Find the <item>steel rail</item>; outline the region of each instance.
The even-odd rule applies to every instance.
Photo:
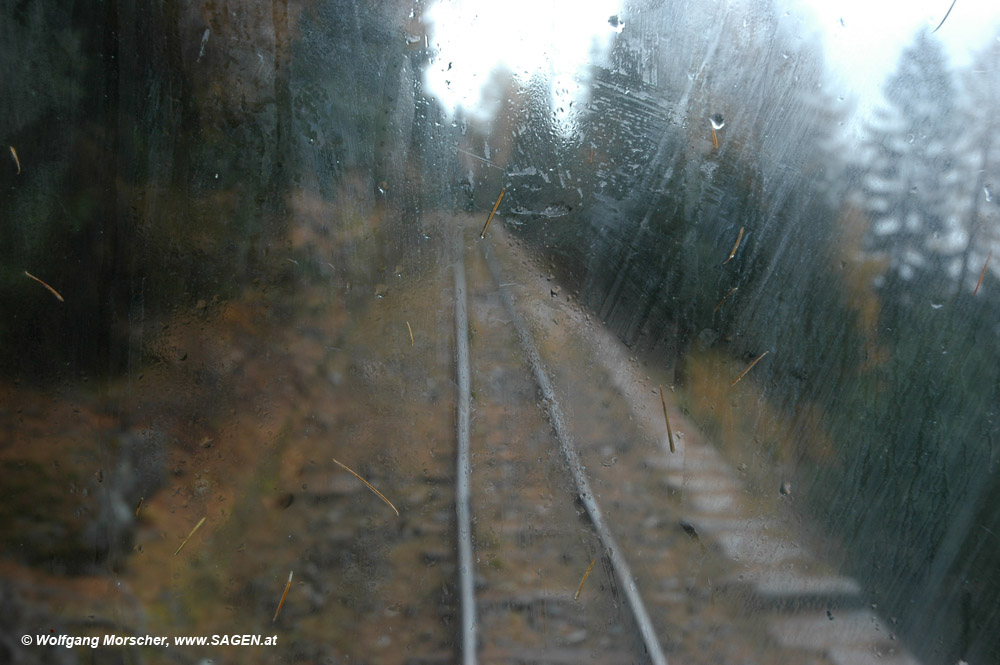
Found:
[[[457,417],[456,513],[457,519],[459,586],[459,596],[461,616],[461,654],[463,665],[476,665],[478,661],[477,654],[477,620],[474,593],[474,570],[471,534],[470,483],[470,385],[467,298],[463,252],[464,237],[459,233],[457,240],[457,250],[454,264],[457,380],[458,384]]]
[[[502,299],[514,326],[524,354],[527,358],[547,406],[547,410],[566,462],[575,482],[578,496],[588,515],[623,590],[650,659],[653,665],[667,665],[667,661],[629,567],[604,519],[591,488],[558,400],[530,333],[513,301],[509,290],[502,286],[501,271],[488,245],[483,245],[483,252]]]

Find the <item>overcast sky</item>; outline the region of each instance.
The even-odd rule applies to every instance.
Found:
[[[807,17],[802,24],[807,32],[811,25],[823,42],[828,66],[841,85],[859,97],[861,107],[877,102],[885,79],[895,70],[902,50],[911,43],[921,26],[932,30],[940,24],[951,4],[951,0],[784,0],[787,7]],[[1000,25],[1000,0],[956,0],[950,15],[934,36],[940,40],[954,67],[967,66],[977,52],[982,50],[991,39],[996,39]]]
[[[596,57],[600,58],[610,47],[616,32],[607,19],[620,10],[621,0],[508,0],[502,2],[484,2],[480,0],[437,0],[424,14],[424,20],[432,25],[433,47],[439,54],[426,73],[428,86],[450,113],[461,107],[476,118],[489,119],[495,112],[499,95],[488,91],[491,73],[501,66],[512,73],[522,83],[527,83],[535,73],[550,78],[555,104],[568,114],[569,102],[584,99],[587,86],[585,63]]]
[[[513,73],[522,84],[538,73],[551,80],[558,121],[570,114],[570,102],[585,99],[588,85],[586,63],[602,59],[617,32],[608,22],[609,15],[620,14],[628,27],[628,4],[620,0],[508,0],[500,4],[475,0],[436,0],[423,15],[431,26],[432,46],[439,54],[426,73],[428,86],[451,114],[461,107],[474,118],[491,119],[502,92],[490,89],[492,73],[500,66]],[[887,76],[895,70],[902,50],[911,43],[921,26],[933,31],[947,14],[952,0],[775,0],[789,12],[783,18],[786,27],[803,40],[821,40],[829,70],[845,96],[856,98],[859,121],[881,102],[881,90]],[[992,39],[996,39],[1000,25],[1000,0],[957,0],[947,19],[934,36],[942,42],[953,66],[963,67]],[[747,0],[728,0],[735,6]]]

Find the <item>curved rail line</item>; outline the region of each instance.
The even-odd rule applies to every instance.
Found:
[[[655,665],[666,665],[667,661],[629,567],[606,522],[592,490],[559,402],[532,338],[508,290],[504,287],[499,266],[485,244],[484,256],[515,330],[522,352],[527,359],[547,407],[547,414],[555,432],[566,464],[574,480],[577,498],[583,506],[624,594],[649,659]],[[458,436],[456,493],[459,547],[459,589],[461,608],[461,644],[462,660],[465,665],[473,665],[478,662],[477,651],[478,632],[474,591],[474,569],[471,538],[469,426],[470,401],[467,296],[462,240],[460,236],[455,260],[456,330],[458,397]]]

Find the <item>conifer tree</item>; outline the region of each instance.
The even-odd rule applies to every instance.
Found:
[[[891,266],[884,285],[906,303],[915,292],[939,296],[945,289],[946,269],[961,251],[954,193],[960,176],[956,156],[960,126],[954,108],[955,87],[940,45],[925,31],[920,31],[913,45],[903,52],[897,70],[887,82],[884,92],[888,105],[877,112],[869,125],[863,157],[866,167],[861,183],[861,199],[872,220],[868,242],[869,248],[885,255]]]
[[[1000,259],[1000,201],[997,197],[1000,189],[1000,142],[995,135],[1000,126],[996,118],[996,110],[1000,104],[1000,33],[977,57],[963,78],[964,100],[962,138],[963,169],[965,173],[961,204],[964,230],[967,240],[957,267],[957,289],[975,291],[982,268],[993,253],[993,259]],[[994,271],[1000,266],[1000,261],[995,262],[991,259],[989,265]]]

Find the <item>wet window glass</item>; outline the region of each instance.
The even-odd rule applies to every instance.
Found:
[[[838,3],[774,0],[529,2],[306,0],[129,3],[0,3],[0,138],[0,516],[0,663],[754,663],[983,665],[1000,662],[1000,206],[1000,10],[988,2]]]

